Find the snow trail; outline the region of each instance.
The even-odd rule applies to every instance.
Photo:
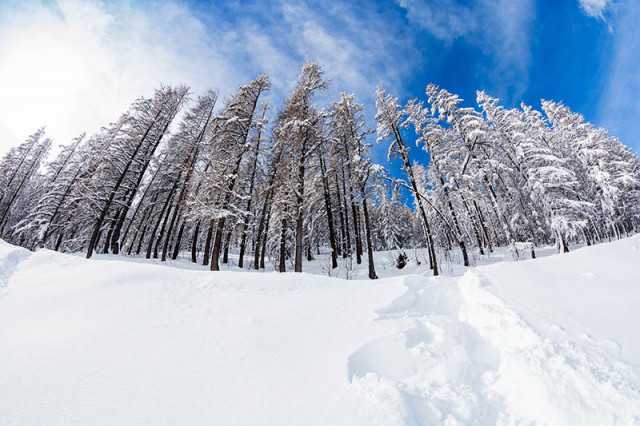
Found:
[[[493,282],[477,269],[472,269],[460,278],[411,276],[405,278],[406,291],[386,308],[377,311],[379,320],[392,322],[398,332],[364,345],[349,357],[349,374],[354,384],[377,400],[382,417],[400,413],[399,423],[412,425],[435,424],[515,424],[539,422],[545,424],[640,424],[640,364],[626,362],[618,342],[607,339],[584,338],[583,334],[570,332],[552,322],[530,325],[519,312],[525,304],[512,298],[510,304],[496,295]],[[517,268],[522,262],[480,268],[488,273],[499,274],[503,268]],[[548,263],[557,263],[559,258],[528,262],[531,270],[544,269]],[[610,288],[601,286],[599,291],[617,291],[625,280],[612,279]],[[587,257],[593,249],[574,255],[577,259]],[[556,265],[554,269],[567,280],[566,271]],[[624,264],[630,259],[618,255],[618,262]],[[616,243],[619,248],[629,245],[628,241]],[[510,282],[517,282],[522,279],[515,275]],[[580,301],[580,294],[575,294],[576,303]],[[613,261],[609,254],[603,261]],[[537,305],[540,311],[545,312],[544,306]]]

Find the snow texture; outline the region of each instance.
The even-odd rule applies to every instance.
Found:
[[[457,277],[397,276],[374,281],[348,281],[316,275],[196,271],[134,262],[111,256],[92,260],[45,250],[32,253],[0,241],[0,425],[57,424],[306,424],[421,425],[432,424],[640,424],[640,236],[534,260],[501,263],[474,268]]]

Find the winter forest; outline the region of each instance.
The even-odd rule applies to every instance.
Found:
[[[373,251],[425,247],[433,275],[438,275],[441,258],[454,254],[465,266],[497,247],[511,247],[535,258],[536,247],[555,243],[561,253],[577,243],[594,244],[636,233],[640,226],[640,166],[637,156],[604,129],[594,126],[560,102],[541,100],[541,111],[525,104],[510,110],[489,94],[477,91],[476,107],[462,106],[463,99],[434,84],[426,85],[425,102],[413,98],[405,104],[379,86],[376,103],[375,130],[365,122],[364,108],[355,95],[345,93],[328,105],[319,105],[313,97],[328,86],[320,64],[307,62],[302,69],[296,87],[282,105],[270,105],[262,99],[271,86],[265,74],[238,88],[234,95],[222,101],[213,89],[197,96],[185,86],[158,88],[152,96],[139,98],[118,119],[94,135],[81,135],[51,155],[52,142],[42,128],[6,154],[0,163],[0,238],[32,250],[43,247],[62,252],[107,253],[167,260],[185,256],[216,271],[229,261],[229,252],[238,253],[238,267],[262,270],[269,261],[276,270],[302,272],[303,259],[311,260],[321,249],[331,253],[332,269],[342,257],[368,266],[368,278],[377,279]],[[388,147],[389,165],[373,163],[370,151],[374,142]],[[401,165],[401,172],[392,172],[391,164]]]

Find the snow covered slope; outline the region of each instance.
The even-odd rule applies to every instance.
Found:
[[[536,422],[552,424],[640,424],[640,238],[636,237],[536,260],[503,263],[471,269],[461,277],[398,276],[376,281],[347,281],[314,275],[196,271],[110,259],[90,260],[48,251],[31,252],[0,242],[0,425],[47,424],[457,424],[506,424]]]

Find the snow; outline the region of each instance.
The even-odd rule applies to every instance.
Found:
[[[622,240],[532,260],[507,261],[464,270],[451,268],[452,276],[428,277],[428,267],[411,264],[402,271],[380,268],[389,277],[376,281],[346,280],[319,275],[196,270],[163,266],[109,255],[90,260],[45,250],[33,253],[0,241],[0,425],[138,424],[383,424],[640,424],[640,235]]]

